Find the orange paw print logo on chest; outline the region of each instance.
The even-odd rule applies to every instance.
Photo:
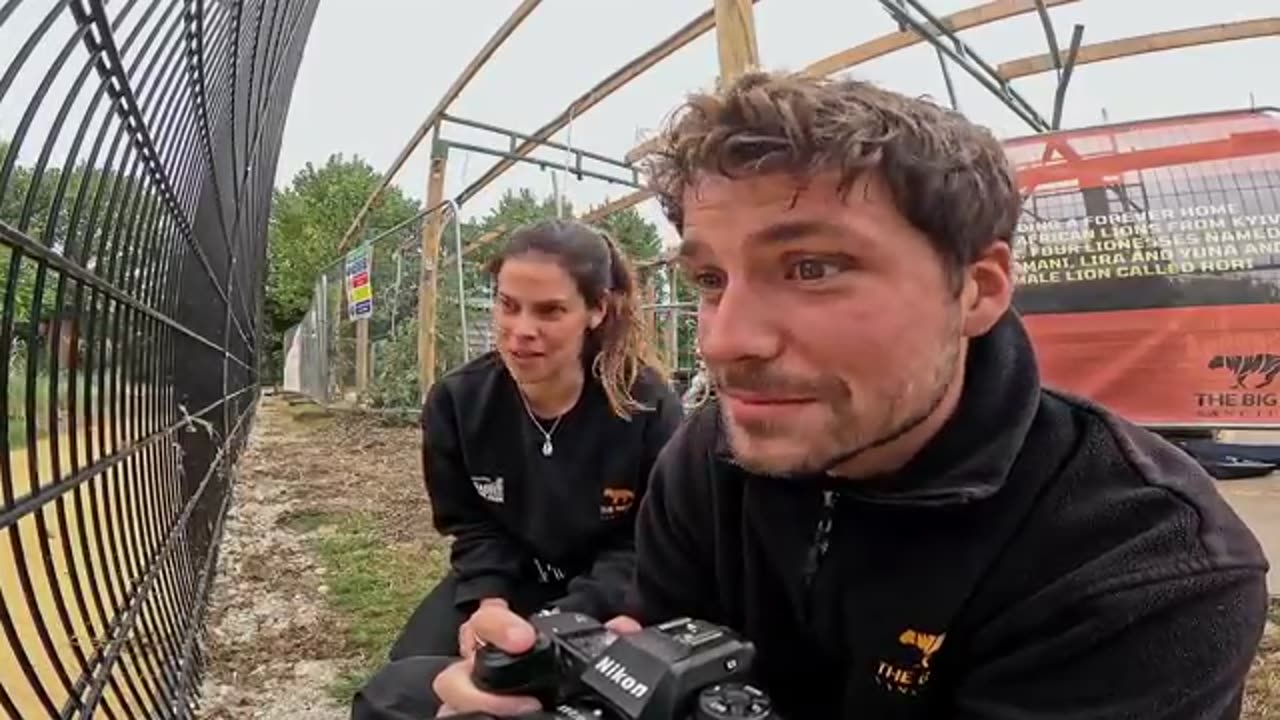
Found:
[[[601,519],[613,519],[626,513],[634,505],[635,494],[633,490],[622,488],[604,488],[600,508]]]

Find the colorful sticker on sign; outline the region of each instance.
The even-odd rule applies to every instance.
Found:
[[[353,321],[370,318],[373,313],[373,307],[372,290],[370,278],[370,259],[367,247],[363,247],[352,251],[347,256],[345,265],[346,275],[346,290],[349,318]]]

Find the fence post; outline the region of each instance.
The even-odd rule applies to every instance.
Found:
[[[336,351],[337,345],[332,342],[329,301],[328,276],[327,271],[321,274],[319,283],[320,301],[318,306],[320,310],[318,323],[321,351],[320,356],[323,399],[322,403],[327,405],[332,401],[334,384],[331,374],[330,358],[332,353]]]
[[[675,272],[674,267],[668,266],[667,271],[668,276],[669,306],[666,311],[668,339],[667,347],[669,355],[669,366],[673,371],[679,368],[680,360],[679,333],[679,311],[675,308],[679,301],[678,285],[679,273]]]
[[[371,374],[370,351],[370,318],[365,317],[356,320],[356,340],[355,355],[357,404],[362,403],[366,395]],[[372,287],[374,253],[373,246],[366,241],[366,268]],[[350,284],[344,278],[344,283],[350,290]]]
[[[420,397],[424,399],[435,378],[435,345],[437,270],[444,215],[443,210],[440,206],[443,201],[446,164],[448,151],[447,146],[439,142],[439,124],[437,124],[432,145],[428,181],[426,208],[437,208],[431,212],[423,226],[421,252],[418,313],[418,350]]]

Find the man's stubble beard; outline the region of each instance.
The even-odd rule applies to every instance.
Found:
[[[736,463],[750,472],[769,475],[806,475],[824,473],[858,458],[867,452],[887,445],[906,435],[927,421],[945,401],[954,379],[961,356],[962,341],[958,332],[959,318],[955,316],[944,332],[944,343],[928,376],[928,392],[921,394],[912,392],[915,376],[904,378],[888,396],[882,420],[873,428],[861,428],[858,422],[860,413],[848,387],[832,378],[819,382],[827,388],[820,397],[829,410],[827,426],[811,441],[795,436],[796,428],[787,426],[782,422],[743,427],[733,422],[726,407],[722,404],[721,411]],[[796,459],[795,453],[772,453],[767,451],[768,444],[789,440],[799,445],[809,444],[802,456]],[[741,451],[763,444],[765,453],[752,456]]]

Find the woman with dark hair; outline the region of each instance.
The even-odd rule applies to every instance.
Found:
[[[453,538],[450,571],[417,608],[391,651],[391,660],[417,655],[450,656],[470,653],[472,640],[465,621],[478,607],[496,602],[523,616],[551,606],[606,618],[617,612],[634,567],[633,522],[655,457],[682,420],[681,405],[653,357],[639,309],[638,288],[631,266],[607,234],[577,221],[549,220],[515,230],[488,267],[496,283],[494,310],[497,349],[446,374],[430,389],[423,412],[423,465],[436,529]]]

